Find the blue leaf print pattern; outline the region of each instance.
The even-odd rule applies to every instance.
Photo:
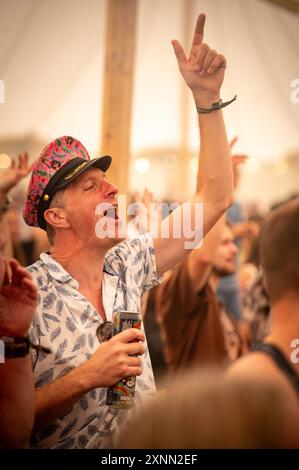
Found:
[[[58,426],[56,424],[52,423],[46,427],[44,431],[41,432],[40,436],[42,439],[50,437],[57,429]]]
[[[76,330],[76,326],[74,322],[71,317],[67,317],[65,324],[69,331],[73,332],[72,333]]]
[[[90,415],[84,423],[82,427],[81,426],[80,430],[85,428],[87,426],[93,421],[97,418],[98,418],[98,414],[96,413],[92,413],[94,414]]]
[[[67,436],[76,425],[78,421],[78,420],[76,417],[74,420],[70,421],[66,427],[63,430],[60,435],[61,438],[63,438]]]
[[[59,273],[60,271],[59,267],[54,264],[48,262],[47,265],[48,270],[54,272]]]
[[[36,323],[38,322],[34,320],[33,323],[33,329],[36,329],[38,337],[42,337],[46,335],[42,333],[41,327],[39,323]]]
[[[86,329],[90,329],[95,323],[98,323],[98,319],[94,318],[92,319],[90,319],[92,320],[88,322],[85,326]]]
[[[135,266],[139,264],[143,261],[143,258],[142,253],[138,252],[137,253],[134,257],[132,263],[133,266]]]
[[[51,309],[53,306],[54,302],[57,298],[57,296],[52,292],[46,296],[43,301],[43,308],[46,309]]]
[[[48,354],[42,351],[39,351],[38,356],[38,361],[41,362],[47,358],[48,356]]]
[[[120,269],[119,273],[119,277],[121,281],[122,281],[125,285],[126,281],[127,268],[122,268],[124,269]]]
[[[88,428],[88,434],[91,436],[95,435],[97,432],[97,427],[93,425],[89,425]]]
[[[43,316],[43,317],[48,319],[49,320],[53,321],[57,323],[61,322],[60,321],[56,316],[46,313]]]
[[[57,303],[56,304],[56,312],[58,315],[62,315],[61,314],[63,307],[63,303],[61,299],[58,299]]]
[[[56,328],[51,334],[50,337],[50,341],[53,343],[56,338],[61,334],[61,327]]]
[[[62,359],[56,360],[55,361],[55,365],[64,365],[68,363],[73,360],[76,356],[74,355],[72,356],[66,357]]]
[[[151,255],[155,255],[155,251],[154,247],[149,246],[148,250],[150,254]]]
[[[90,307],[88,306],[87,308],[82,314],[80,318],[81,323],[84,324],[86,322],[90,315]]]
[[[89,332],[88,337],[88,343],[91,349],[93,349],[94,345],[94,339],[93,334],[92,336]]]
[[[88,442],[88,440],[86,436],[82,435],[80,436],[79,437],[78,442],[79,448],[85,448],[87,446]]]
[[[72,352],[76,351],[82,348],[85,344],[86,337],[85,334],[83,334],[79,336],[76,341],[72,350]]]
[[[82,410],[86,411],[88,408],[88,402],[86,396],[83,395],[80,399],[80,406]]]
[[[64,376],[72,370],[75,368],[71,366],[65,368],[57,375],[56,379],[57,377],[57,379],[62,377]]]
[[[130,245],[133,247],[137,247],[139,243],[138,239],[135,238],[130,241]]]
[[[38,379],[35,385],[37,389],[38,388],[48,384],[52,382],[53,378],[53,372],[54,372],[53,368],[52,368],[45,371],[41,374],[38,377]]]
[[[42,287],[43,282],[43,278],[42,276],[38,276],[36,279],[37,286],[38,288]]]
[[[57,360],[62,358],[64,352],[67,347],[68,343],[67,339],[65,339],[59,346],[57,349],[55,356],[56,361]]]
[[[57,446],[56,445],[56,449],[70,449],[74,447],[75,439],[73,438],[69,438]]]

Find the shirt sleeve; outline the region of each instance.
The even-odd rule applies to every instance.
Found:
[[[187,262],[187,258],[184,261],[177,265],[163,283],[157,290],[156,299],[156,312],[157,320],[161,323],[173,322],[176,317],[183,321],[187,317],[200,314],[205,312],[207,308],[208,298],[208,285],[206,284],[202,289],[198,290],[193,286],[188,273]]]
[[[110,268],[122,278],[125,280],[127,271],[130,270],[130,275],[138,286],[141,292],[143,292],[162,282],[163,277],[158,277],[156,265],[156,256],[152,236],[148,233],[137,236],[137,237],[130,240],[127,240],[119,244],[108,252],[106,259]]]

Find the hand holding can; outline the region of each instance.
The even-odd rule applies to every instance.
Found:
[[[135,375],[130,377],[126,377],[114,385],[107,389],[107,396],[106,401],[107,405],[117,408],[126,409],[133,407],[134,400],[136,380]],[[125,330],[131,328],[136,328],[140,329],[142,320],[140,313],[136,312],[124,311],[116,311],[113,316],[113,336],[120,333]]]

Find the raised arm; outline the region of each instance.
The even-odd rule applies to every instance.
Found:
[[[30,356],[17,358],[6,358],[4,363],[0,363],[0,448],[18,448],[27,446],[33,425],[35,408],[34,385]],[[0,337],[5,336],[22,338],[26,337],[34,314],[37,300],[37,289],[31,278],[30,274],[14,260],[7,262],[0,256]]]
[[[197,179],[197,188],[195,196],[173,212],[161,225],[161,231],[154,241],[157,260],[157,269],[160,275],[183,259],[186,254],[199,243],[202,238],[215,224],[231,204],[233,187],[232,180],[232,169],[230,153],[223,117],[221,109],[207,114],[199,114],[200,144],[200,161]],[[180,71],[187,85],[191,89],[196,108],[210,108],[212,104],[220,100],[220,91],[224,76],[226,65],[225,57],[214,50],[210,49],[208,45],[203,43],[205,15],[201,14],[198,18],[193,39],[191,50],[188,58],[179,42],[175,40],[172,43]],[[190,243],[190,230],[186,230],[186,224],[193,228],[192,243]],[[183,216],[183,210],[190,213],[189,219]],[[179,223],[181,227],[180,237],[176,237]],[[200,203],[203,203],[203,219],[200,212]],[[165,237],[167,226],[170,228],[169,237]]]

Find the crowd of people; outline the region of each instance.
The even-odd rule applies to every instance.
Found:
[[[154,235],[140,228],[147,225],[141,223],[125,238],[122,233],[117,201],[118,190],[109,180],[110,156],[91,158],[81,142],[70,136],[58,137],[45,147],[38,159],[30,163],[27,154],[20,155],[10,168],[0,174],[0,448],[102,449],[123,448],[276,448],[299,447],[299,353],[296,361],[294,341],[299,335],[299,198],[295,197],[272,209],[266,217],[255,214],[247,220],[233,194],[239,180],[239,168],[247,157],[233,154],[234,141],[228,143],[222,109],[234,101],[223,102],[220,95],[226,68],[226,58],[204,43],[205,14],[198,17],[189,57],[177,40],[172,42],[181,75],[192,93],[198,116],[200,147],[196,191],[193,197],[175,209],[165,218],[157,217],[158,230]],[[106,405],[106,388],[132,376],[136,377],[134,404],[130,409],[123,410]],[[99,334],[118,311],[141,312],[145,320],[141,329],[131,328],[109,338]],[[10,208],[10,191],[28,175],[29,183],[23,210],[24,223],[40,231],[16,230],[16,211]],[[190,240],[183,229],[183,207],[189,207],[195,239],[203,242],[200,246],[190,250]],[[97,228],[99,224],[110,227],[101,238]],[[199,204],[203,206],[203,217],[198,225],[197,210]],[[179,220],[181,225],[180,238],[175,233]],[[163,236],[166,226],[170,228],[168,237]]]

